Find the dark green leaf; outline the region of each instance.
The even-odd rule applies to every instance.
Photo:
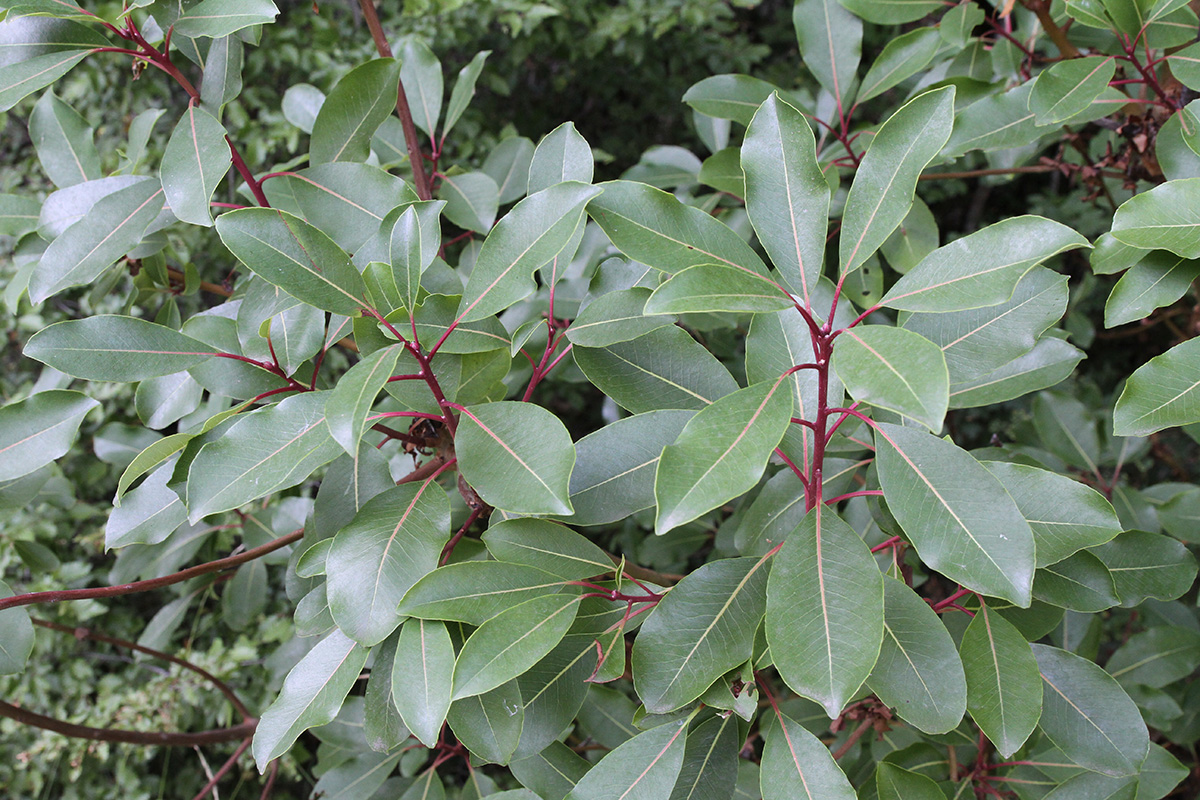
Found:
[[[1029,98],[1029,110],[1034,112],[1037,123],[1041,125],[1063,122],[1086,110],[1107,88],[1116,68],[1116,62],[1112,57],[1094,56],[1061,61],[1038,75]]]
[[[211,226],[213,222],[209,200],[231,165],[231,152],[225,139],[226,131],[219,121],[206,111],[194,105],[189,105],[175,128],[163,154],[161,174],[165,198],[177,219],[197,225]]]
[[[1105,306],[1104,325],[1109,328],[1147,318],[1155,309],[1170,305],[1180,299],[1200,274],[1200,261],[1182,258],[1162,251],[1156,251],[1148,254],[1125,273],[1113,288]]]
[[[890,762],[880,762],[876,770],[876,786],[880,800],[942,800],[945,796],[935,782],[924,775],[903,769]]]
[[[1120,604],[1112,578],[1103,562],[1090,552],[1082,551],[1053,564],[1038,569],[1035,575],[1033,591],[1037,599],[1056,606],[1083,613],[1095,613]]]
[[[424,41],[414,35],[404,37],[400,50],[399,60],[402,66],[400,75],[416,126],[432,139],[435,135],[443,101],[444,87],[441,65],[436,56]],[[392,98],[393,106],[396,99]]]
[[[139,318],[113,315],[101,315],[56,323],[35,334],[26,345],[23,353],[70,375],[90,380],[130,382],[180,372],[205,361],[215,355],[212,348],[197,340],[166,327]]]
[[[1006,759],[1023,745],[1042,716],[1043,706],[1037,662],[1027,641],[1013,625],[982,602],[979,609],[964,634],[959,648],[967,685],[967,706],[976,723]]]
[[[392,695],[405,724],[418,739],[429,748],[436,744],[451,703],[452,679],[455,656],[451,640],[444,624],[436,621],[413,619],[406,622],[402,627],[391,674]]]
[[[833,96],[840,105],[848,101],[861,55],[862,21],[854,16],[837,0],[799,0],[793,7],[792,19],[801,55],[805,65],[821,86]]]
[[[697,111],[710,117],[733,120],[745,125],[749,124],[759,106],[778,89],[771,83],[746,75],[725,74],[708,77],[691,86],[683,96],[682,100]]]
[[[786,715],[778,714],[776,723],[770,727],[763,751],[760,775],[760,790],[764,800],[855,800],[856,795],[845,775],[835,762],[826,746],[804,727]]]
[[[572,122],[566,122],[556,128],[539,142],[529,167],[528,192],[532,194],[562,182],[573,181],[590,184],[593,178],[594,163],[591,149],[584,137],[579,134]]]
[[[511,758],[518,744],[523,723],[522,699],[515,679],[486,693],[461,699],[451,706],[448,715],[448,722],[455,735],[471,752],[476,760],[504,764]]]
[[[1119,207],[1113,219],[1112,233],[1115,238],[1126,244],[1145,249],[1164,249],[1188,259],[1200,258],[1200,214],[1197,200],[1200,196],[1200,177],[1169,181],[1129,199]]]
[[[333,438],[351,457],[357,454],[362,436],[368,427],[367,417],[378,394],[387,383],[402,352],[402,347],[398,345],[375,351],[364,358],[341,377],[334,388],[329,392],[326,411],[326,422]]]
[[[894,411],[923,425],[935,433],[941,430],[949,399],[949,376],[944,355],[938,346],[924,337],[903,328],[879,325],[868,325],[845,330],[834,346],[833,366],[849,394],[859,401]]]
[[[600,575],[613,569],[613,563],[602,550],[586,538],[564,526],[546,520],[530,519],[512,519],[493,524],[485,533],[482,538],[489,551],[497,560],[535,567],[567,580],[578,580]]]
[[[469,63],[460,70],[452,90],[442,131],[443,138],[448,134],[469,105],[475,93],[477,80],[491,51],[485,50],[476,54]]]
[[[687,720],[680,722],[669,722],[639,734],[609,753],[580,780],[564,800],[663,800],[669,798],[680,771],[685,749]]]
[[[191,7],[176,21],[174,27],[175,33],[191,38],[200,37],[222,38],[250,26],[273,22],[279,11],[271,0],[204,0],[198,4]]]
[[[395,106],[401,70],[400,61],[380,58],[360,65],[340,79],[323,103],[313,123],[310,151],[310,162],[314,165],[340,161],[365,161],[368,155],[371,138],[377,128],[390,114]]]
[[[715,264],[702,264],[682,270],[657,288],[646,303],[645,310],[647,314],[666,314],[708,312],[772,312],[792,307],[793,301],[775,281],[737,267]]]
[[[485,172],[467,172],[443,177],[438,189],[438,196],[446,201],[445,214],[448,220],[465,229],[487,234],[495,221],[500,201],[498,184]]]
[[[532,598],[560,591],[565,584],[561,578],[533,567],[494,561],[468,561],[438,568],[417,582],[400,603],[399,612],[405,615],[425,619],[437,619],[459,621],[478,626],[504,609]]]
[[[1182,543],[1170,537],[1144,531],[1132,530],[1121,534],[1111,541],[1091,549],[1106,565],[1114,581],[1122,606],[1134,607],[1151,597],[1162,600],[1171,600],[1180,596],[1190,588],[1197,574],[1197,565],[1194,557]]]
[[[603,347],[635,339],[656,329],[672,325],[676,319],[671,315],[644,314],[645,302],[652,296],[649,289],[635,287],[606,293],[597,298],[584,308],[568,329],[566,334],[569,341],[581,347]]]
[[[921,71],[930,63],[943,45],[943,41],[936,28],[922,27],[891,39],[871,65],[863,79],[857,98],[859,102],[864,102],[879,95]],[[843,0],[843,5],[857,12],[855,6],[861,5],[874,8],[899,5],[928,7],[927,1],[881,4],[865,0]]]

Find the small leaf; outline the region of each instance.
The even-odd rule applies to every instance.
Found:
[[[175,33],[192,38],[201,37],[222,38],[250,26],[272,23],[279,12],[271,0],[205,0],[189,8],[174,24]]]
[[[836,513],[819,503],[787,538],[776,557],[767,591],[766,633],[773,661],[785,682],[792,690],[821,704],[831,720],[837,717],[871,672],[880,653],[884,625],[882,577],[874,559],[862,539]]]
[[[215,355],[212,347],[172,329],[140,318],[112,315],[98,315],[78,320],[58,322],[36,333],[25,346],[24,354],[70,375],[88,380],[130,382],[177,373],[204,362]]]
[[[875,773],[877,790],[880,800],[941,800],[945,797],[937,783],[924,775],[903,769],[890,762],[880,762]]]
[[[0,480],[11,480],[31,473],[66,454],[75,440],[79,426],[86,414],[99,405],[97,401],[77,392],[61,390],[50,390],[37,393],[23,400],[0,407]]]
[[[665,713],[682,707],[699,697],[721,675],[748,661],[752,654],[755,631],[765,611],[767,578],[766,561],[759,559],[741,558],[712,561],[690,573],[657,603],[642,626],[634,643],[632,661],[634,685],[648,712]]]
[[[448,713],[448,721],[451,729],[460,742],[469,749],[475,762],[507,763],[512,756],[519,742],[524,719],[522,700],[518,684],[514,680],[486,693],[464,698],[452,704]]]
[[[602,550],[586,538],[566,527],[546,520],[532,519],[512,519],[493,524],[484,534],[482,538],[489,551],[496,560],[535,567],[567,580],[579,580],[600,575],[613,569],[613,563]]]
[[[1130,375],[1116,404],[1113,416],[1113,431],[1116,436],[1145,436],[1167,428],[1189,424],[1200,420],[1200,344],[1200,340],[1188,340],[1149,360]]]
[[[490,176],[498,187],[500,204],[507,204],[524,196],[527,191],[529,170],[535,150],[533,142],[529,138],[515,136],[502,140],[489,154],[483,165],[483,171]]]
[[[540,141],[534,153],[529,169],[528,193],[532,194],[562,182],[573,181],[590,184],[593,178],[594,164],[591,149],[584,137],[578,132],[572,122],[566,122],[553,130]]]
[[[476,54],[469,63],[460,70],[452,90],[442,131],[442,137],[447,136],[470,103],[475,94],[477,80],[491,51],[485,50]]]
[[[606,755],[582,777],[564,800],[660,800],[668,798],[679,774],[685,749],[687,720],[680,722],[669,722],[638,734]]]
[[[763,752],[760,773],[760,789],[763,800],[855,800],[856,795],[845,775],[834,760],[827,747],[811,733],[797,722],[786,715],[777,714],[777,723],[770,726]]]
[[[978,611],[963,635],[960,650],[967,686],[967,706],[976,723],[1006,759],[1023,745],[1042,716],[1043,708],[1037,662],[1027,641],[1013,625],[982,602]]]
[[[333,439],[351,456],[355,456],[360,446],[360,441],[368,425],[367,417],[378,394],[386,385],[404,348],[398,345],[377,350],[364,358],[341,377],[334,388],[329,392],[326,410],[326,421]]]
[[[905,217],[912,202],[918,176],[944,146],[951,132],[955,92],[953,86],[924,93],[905,104],[880,127],[863,158],[847,197],[840,238],[841,274],[845,275],[857,269],[879,248]],[[809,4],[836,5],[835,0],[803,0]]]
[[[294,666],[285,679],[279,696],[263,714],[255,731],[252,750],[259,771],[263,773],[269,763],[287,752],[301,733],[308,729],[332,722],[366,662],[368,651],[336,629],[330,633]]]
[[[778,445],[789,423],[792,404],[789,388],[781,378],[773,382],[765,381],[734,392],[706,408],[689,421],[674,444],[664,448],[656,473],[655,493],[658,509],[654,531],[660,535],[692,520],[749,490],[760,478],[771,453]]]
[[[435,135],[443,101],[444,87],[441,64],[427,44],[415,35],[409,35],[404,38],[398,60],[402,65],[400,75],[416,126],[432,139]],[[396,98],[392,98],[393,106]]]
[[[382,58],[370,61],[355,68],[340,79],[321,106],[313,123],[310,150],[310,163],[314,165],[340,161],[365,161],[368,155],[371,138],[378,127],[391,113],[395,106],[401,71],[400,61]]]
[[[391,676],[393,697],[406,726],[428,748],[436,744],[451,703],[452,680],[455,655],[449,634],[442,622],[412,619],[402,626]]]
[[[23,672],[34,645],[34,629],[27,610],[19,606],[0,611],[0,675],[17,674]],[[6,583],[0,580],[0,599],[15,595]]]
[[[1112,57],[1094,56],[1061,61],[1038,75],[1029,97],[1029,110],[1034,112],[1037,123],[1041,125],[1060,123],[1084,111],[1107,89],[1116,67],[1116,62]]]
[[[941,430],[949,399],[949,376],[942,350],[923,336],[904,329],[881,325],[868,325],[845,330],[834,344],[833,366],[849,394],[856,400],[891,410],[920,423],[935,433]]]
[[[210,198],[231,165],[231,152],[225,139],[226,131],[219,121],[206,111],[194,105],[189,105],[175,128],[163,154],[161,174],[166,201],[177,218],[182,221],[210,227],[213,223],[210,207]]]

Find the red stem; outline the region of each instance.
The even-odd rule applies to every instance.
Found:
[[[195,796],[192,800],[202,800],[212,790],[214,800],[218,800],[218,795],[216,791],[216,785],[220,780],[236,763],[240,757],[253,741],[253,737],[246,737],[230,757],[212,777],[208,782]]]

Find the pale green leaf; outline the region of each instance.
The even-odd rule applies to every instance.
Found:
[[[209,200],[231,165],[231,152],[225,139],[226,131],[219,121],[205,110],[190,104],[175,128],[163,154],[161,174],[165,199],[177,219],[197,225],[211,226],[213,222]]]
[[[70,375],[90,380],[131,382],[180,372],[203,362],[214,356],[213,347],[165,326],[139,318],[113,315],[98,315],[81,319],[58,322],[36,333],[25,346],[24,354]]]
[[[1006,759],[1023,745],[1042,716],[1043,707],[1037,662],[1027,641],[1013,625],[982,602],[960,643],[960,653],[967,683],[967,706],[975,722]]]
[[[428,747],[433,747],[437,741],[451,703],[452,680],[455,655],[449,634],[442,622],[414,619],[406,622],[401,629],[391,676],[393,697],[405,724],[420,741]]]

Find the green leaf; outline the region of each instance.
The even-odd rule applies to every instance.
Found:
[[[714,118],[732,120],[748,126],[759,106],[777,90],[776,86],[760,79],[740,74],[722,74],[708,77],[691,86],[681,99],[698,112]]]
[[[105,527],[105,548],[109,550],[135,544],[157,544],[165,540],[187,520],[187,511],[178,494],[167,485],[173,474],[174,464],[167,463],[155,470],[135,489],[125,495],[122,503],[111,512]]]
[[[61,390],[50,390],[37,393],[20,401],[0,407],[0,480],[11,480],[31,473],[66,454],[74,443],[79,426],[88,412],[99,406],[98,402],[78,392]]]
[[[764,800],[855,800],[856,793],[824,744],[800,724],[786,715],[777,713],[777,723],[770,726],[763,751],[760,774],[760,790]]]
[[[326,395],[321,392],[311,392],[289,397],[278,404],[251,412],[235,422],[220,438],[204,444],[191,464],[188,481],[187,500],[191,521],[196,522],[207,515],[233,509],[262,496],[293,486],[307,478],[316,469],[334,459],[341,451],[330,435],[325,420]]]
[[[1001,94],[989,95],[966,107],[955,116],[953,133],[946,144],[943,155],[949,157],[961,155],[971,150],[990,151],[1027,145],[1037,140],[1040,132],[1033,112],[1028,109],[1030,95],[1033,88],[1033,81],[1028,81]]]
[[[392,695],[406,727],[427,747],[433,747],[437,742],[451,702],[452,680],[455,655],[449,634],[443,622],[413,619],[406,622],[402,627],[391,674]]]
[[[485,50],[476,54],[469,63],[460,70],[452,90],[442,131],[442,137],[447,136],[470,103],[475,94],[477,80],[491,51]]]
[[[578,132],[572,122],[565,122],[541,139],[535,151],[529,169],[528,193],[532,194],[562,182],[573,181],[590,184],[593,178],[594,164],[591,149],[584,137]]]
[[[230,167],[231,155],[224,128],[218,120],[206,111],[194,105],[189,105],[174,130],[164,152],[161,173],[165,198],[175,216],[182,221],[204,226],[213,225],[210,202],[213,193]]]
[[[883,581],[877,564],[862,539],[834,512],[818,504],[795,530],[789,534],[775,560],[767,590],[766,634],[775,666],[790,689],[821,704],[831,719],[835,719],[870,674],[879,654],[883,635]]]
[[[568,793],[592,765],[564,744],[556,741],[539,753],[524,759],[513,761],[510,767],[514,776],[525,786],[534,789],[542,798],[551,797],[560,800]]]
[[[162,186],[155,180],[142,180],[97,200],[81,219],[70,226],[47,247],[30,279],[29,296],[31,303],[38,304],[66,288],[92,282],[117,260],[138,246],[146,229],[163,209]]]
[[[931,62],[943,45],[943,41],[936,28],[922,27],[891,39],[871,65],[862,81],[857,97],[859,103],[873,98],[901,83],[924,69]],[[875,6],[882,5],[863,0],[844,0],[842,4],[854,11],[852,3]],[[906,5],[918,5],[915,3],[902,3]]]
[[[941,430],[949,399],[949,376],[944,355],[938,346],[924,337],[902,328],[880,325],[869,325],[846,329],[834,344],[833,366],[849,394],[859,401],[894,411],[923,425],[935,433]]]
[[[1197,574],[1197,565],[1194,557],[1182,543],[1170,537],[1143,531],[1132,530],[1121,534],[1111,541],[1091,549],[1106,565],[1113,579],[1122,607],[1135,607],[1146,599],[1173,600],[1189,590]]]
[[[1085,406],[1075,398],[1055,393],[1043,392],[1033,399],[1033,419],[1036,430],[1046,448],[1069,464],[1097,475],[1100,456],[1099,436],[1094,418],[1089,414]]]
[[[0,112],[7,111],[28,95],[54,83],[87,56],[90,52],[51,52],[6,64],[0,74]]]
[[[223,214],[217,219],[216,228],[223,242],[238,259],[256,274],[300,300],[323,310],[347,316],[357,316],[364,303],[365,289],[361,275],[341,248],[323,232],[291,214],[270,208],[245,208]]]
[[[588,539],[566,527],[546,520],[532,519],[511,519],[494,524],[481,536],[489,551],[497,560],[534,567],[560,577],[564,580],[579,580],[600,575],[613,570],[613,563],[603,551]]]
[[[1082,551],[1051,565],[1037,569],[1033,591],[1037,599],[1055,606],[1083,613],[1096,613],[1120,604],[1112,578],[1103,562],[1090,552]]]
[[[70,375],[89,380],[131,382],[180,372],[214,357],[213,348],[197,340],[166,327],[140,318],[112,315],[98,315],[82,319],[58,322],[36,333],[25,346],[24,354]]]
[[[1027,641],[1011,623],[981,602],[979,609],[962,637],[960,652],[967,685],[967,706],[975,722],[1006,759],[1023,745],[1043,715],[1043,702],[1038,673],[1038,664]]]
[[[502,140],[489,154],[483,165],[483,171],[490,176],[498,187],[500,204],[506,204],[522,197],[527,191],[529,170],[535,150],[533,142],[528,138],[515,136]]]
[[[845,275],[859,268],[883,243],[903,220],[912,204],[917,178],[945,144],[952,128],[955,88],[947,87],[922,94],[897,110],[878,130],[861,162],[848,195],[839,239],[841,274]],[[835,4],[835,0],[802,0],[807,4]]]
[[[313,794],[327,800],[354,800],[365,797],[370,797],[384,786],[389,776],[401,759],[402,753],[370,752],[361,751],[352,757],[323,772],[312,789]],[[431,795],[425,800],[442,800]]]
[[[733,796],[738,774],[738,751],[741,743],[738,725],[733,715],[711,717],[689,732],[681,768],[669,800],[725,800]]]
[[[585,307],[567,329],[566,335],[569,341],[581,347],[603,347],[635,339],[652,331],[674,324],[675,318],[671,315],[644,314],[644,308],[652,292],[648,289],[636,287],[606,293],[598,297]]]
[[[47,91],[35,106],[29,118],[29,133],[43,168],[56,186],[63,188],[101,177],[100,158],[93,142],[93,131],[81,116],[51,91]]]
[[[840,106],[847,102],[861,56],[862,34],[862,22],[843,7],[839,0],[798,0],[793,7],[792,19],[803,62],[821,86],[834,97]]]
[[[524,719],[521,694],[515,680],[484,694],[464,698],[452,704],[448,713],[448,721],[451,729],[460,742],[469,749],[476,762],[507,763],[514,753],[519,741]]]
[[[630,340],[601,348],[576,347],[573,351],[576,363],[591,383],[633,414],[660,409],[701,409],[736,390],[738,385],[726,368],[702,345],[681,328],[671,325]]]
[[[1200,196],[1200,177],[1169,181],[1143,193],[1133,196],[1118,208],[1113,220],[1111,235],[1124,244],[1145,249],[1164,249],[1188,259],[1200,258],[1200,212],[1196,203]]]
[[[421,289],[420,284],[422,274],[433,259],[426,260],[422,232],[416,208],[409,206],[396,221],[391,231],[390,258],[391,274],[403,307],[413,313],[416,307],[416,301]]]
[[[746,193],[745,176],[741,166],[741,148],[727,147],[716,152],[704,160],[698,176],[700,182],[717,190],[740,197],[745,197]]]
[[[0,235],[19,237],[24,234],[36,228],[42,204],[37,198],[13,194],[0,194]]]
[[[1033,533],[1005,488],[976,460],[955,445],[927,433],[890,424],[875,425],[879,478],[890,508],[924,562],[932,568],[970,588],[1026,608],[1030,605],[1035,556]]]
[[[942,313],[997,305],[1009,299],[1021,278],[1038,264],[1064,251],[1088,246],[1087,240],[1068,227],[1041,217],[1028,215],[1006,219],[935,250],[892,286],[880,303],[891,308]]]
[[[243,86],[242,79],[242,72],[244,60],[244,46],[242,40],[235,36],[231,35],[215,39],[209,49],[200,88],[201,101],[203,105],[219,113],[222,108],[241,94]]]
[[[5,3],[9,11],[7,19],[0,21],[0,67],[6,69],[39,56],[74,49],[88,49],[107,46],[111,43],[105,37],[89,26],[63,18],[18,15],[49,12],[65,17],[73,13],[86,20],[88,14],[73,4],[49,0],[55,4],[38,9],[31,3]]]
[[[461,474],[487,503],[507,511],[520,514],[569,514],[573,511],[569,498],[569,480],[575,461],[575,448],[562,422],[548,411],[532,404],[507,401],[476,405],[462,409],[455,443]]]
[[[1190,675],[1200,659],[1200,633],[1177,625],[1167,625],[1154,627],[1134,635],[1115,652],[1105,665],[1105,670],[1124,686],[1140,685],[1155,688],[1163,688]]]
[[[371,137],[395,107],[401,72],[400,61],[382,58],[370,61],[353,69],[338,81],[317,113],[313,126],[310,148],[310,162],[314,165],[340,161],[365,161],[369,153]]]
[[[685,425],[695,415],[692,411],[667,409],[647,412],[619,420],[592,433],[576,442],[576,466],[571,475],[570,499],[576,513],[565,519],[574,525],[599,525],[614,522],[655,505],[654,486],[657,464],[664,447],[674,442]]]
[[[464,291],[459,312],[461,320],[467,322],[488,317],[512,305],[532,293],[535,287],[532,278],[535,270],[558,256],[568,244],[583,220],[584,206],[600,192],[598,188],[575,182],[554,185],[521,201],[499,222],[484,243]]]
[[[255,731],[252,750],[258,769],[263,772],[271,761],[288,752],[299,735],[310,728],[330,723],[336,716],[366,661],[368,651],[335,629],[324,638],[293,667],[285,679],[279,695],[263,714]]]
[[[965,382],[952,384],[950,395],[952,408],[966,408],[989,405],[1013,399],[1057,384],[1069,376],[1084,357],[1084,353],[1061,339],[1048,335],[1040,339],[1031,351],[985,375]]]
[[[566,585],[562,578],[532,567],[495,561],[469,561],[440,567],[419,580],[405,596],[399,606],[399,613],[417,618],[459,621],[478,626],[505,609],[533,598],[560,591]]]
[[[462,228],[475,231],[486,235],[494,223],[500,202],[499,187],[492,177],[483,172],[468,172],[442,177],[438,190],[438,196],[446,201],[445,214],[448,220]]]
[[[560,642],[574,620],[579,604],[579,597],[566,594],[553,594],[531,599],[505,610],[488,620],[466,640],[455,664],[453,701],[490,691],[529,670]]]
[[[945,796],[934,781],[922,774],[906,770],[890,762],[880,762],[875,773],[877,791],[880,800],[943,800]]]
[[[1043,710],[1040,725],[1046,736],[1074,762],[1088,769],[1117,777],[1134,774],[1147,755],[1149,743],[1146,727],[1136,706],[1116,681],[1096,664],[1064,650],[1035,643],[1033,647],[1044,685]]]
[[[677,273],[656,289],[646,303],[645,310],[646,314],[666,314],[708,312],[772,312],[792,307],[793,301],[774,280],[740,268],[717,264],[703,264],[687,268]]]
[[[883,25],[898,24],[917,21],[944,6],[935,0],[888,0],[881,2],[874,0],[841,0],[843,6],[864,20]],[[860,102],[867,99],[859,95]]]
[[[687,423],[676,442],[664,449],[656,471],[655,494],[658,508],[655,523],[655,533],[661,535],[700,516],[747,491],[757,483],[773,450],[777,447],[790,421],[791,395],[781,377],[774,382],[764,381],[729,394],[703,410]]]
[[[403,616],[396,610],[402,598],[417,581],[436,568],[442,549],[450,535],[450,506],[444,491],[431,480],[402,484],[373,497],[362,506],[352,521],[337,533],[326,558],[327,593],[330,610],[338,627],[349,636],[364,645],[373,645],[383,640],[398,626]]]
[[[892,578],[884,578],[883,637],[878,659],[867,679],[867,684],[883,703],[894,708],[900,718],[922,731],[932,734],[946,733],[958,726],[967,708],[967,685],[962,661],[945,626],[930,606],[905,584]]]
[[[670,796],[681,768],[685,749],[687,720],[679,722],[669,722],[638,734],[606,755],[582,777],[564,800],[664,800]]]
[[[352,457],[357,454],[362,436],[368,427],[367,417],[378,394],[387,383],[403,350],[400,345],[379,349],[365,357],[341,377],[334,388],[329,392],[326,410],[326,421],[333,439]]]
[[[1084,111],[1107,89],[1116,67],[1116,60],[1104,55],[1060,61],[1038,75],[1029,97],[1029,110],[1033,112],[1038,125],[1061,123]]]
[[[279,11],[271,0],[204,0],[186,11],[174,24],[175,33],[191,38],[201,37],[222,38],[250,26],[272,23]]]
[[[639,631],[633,647],[632,666],[636,691],[650,713],[665,713],[682,707],[699,697],[721,675],[748,661],[752,654],[755,630],[764,613],[766,600],[767,570],[765,560],[749,558],[715,560],[690,573],[658,602]]]
[[[1155,309],[1173,304],[1185,294],[1195,279],[1200,276],[1200,260],[1186,259],[1161,251],[1156,251],[1148,254],[1125,273],[1113,288],[1104,309],[1104,326],[1109,328],[1147,318]]]
[[[15,607],[0,611],[0,675],[17,674],[23,672],[34,645],[34,629],[26,608]],[[0,598],[12,597],[14,593],[6,583],[0,580]]]
[[[441,64],[427,44],[415,35],[408,35],[402,42],[399,60],[402,65],[400,76],[411,109],[415,125],[433,139],[435,134],[443,100],[444,88]]]
[[[1105,543],[1121,533],[1122,527],[1110,502],[1095,490],[1069,477],[1027,465],[995,461],[983,461],[983,465],[998,479],[1015,502],[1032,529],[1036,546],[1036,565],[1042,567],[1058,562],[1082,549]]]
[[[1130,375],[1116,404],[1113,416],[1113,429],[1116,436],[1144,436],[1171,427],[1186,425],[1200,420],[1200,345],[1200,341],[1188,340],[1149,360]]]
[[[761,275],[768,274],[765,265],[748,245],[726,225],[700,209],[685,205],[672,195],[644,184],[627,181],[614,181],[599,185],[603,192],[588,204],[588,213],[601,227],[620,251],[635,260],[672,274],[699,264],[723,264]]]

